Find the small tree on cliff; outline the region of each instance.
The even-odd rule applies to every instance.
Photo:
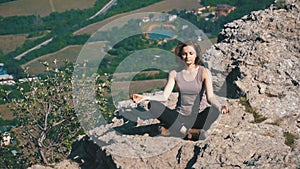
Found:
[[[19,155],[22,162],[23,168],[25,168],[32,164],[39,163],[49,164],[60,161],[66,158],[71,150],[71,145],[79,134],[83,134],[83,130],[79,122],[78,118],[81,119],[81,124],[86,122],[90,125],[98,123],[100,116],[111,119],[112,115],[108,109],[108,103],[107,94],[110,89],[109,77],[96,75],[94,79],[97,85],[93,84],[95,88],[96,100],[85,99],[86,93],[92,93],[82,90],[86,88],[80,88],[80,96],[73,97],[72,84],[74,84],[73,73],[73,66],[68,64],[60,70],[56,68],[50,68],[48,63],[45,62],[46,71],[39,77],[34,79],[30,78],[27,78],[26,82],[16,84],[16,88],[18,89],[18,97],[11,97],[11,91],[1,90],[0,94],[5,96],[7,101],[11,103],[11,107],[14,111],[20,125],[14,129],[18,141],[20,146]],[[82,118],[80,114],[80,109],[75,112],[75,108],[73,103],[74,97],[77,102],[76,105],[84,108],[86,112],[90,112],[90,106],[86,106],[86,101],[96,102],[100,111],[105,113],[101,114],[93,113]],[[52,67],[57,67],[56,61]]]
[[[72,73],[72,66],[65,66],[63,70],[53,69],[49,68],[48,63],[44,63],[47,69],[46,73],[39,78],[32,80],[28,80],[30,90],[25,92],[20,88],[19,88],[23,96],[22,98],[13,100],[12,107],[21,123],[20,127],[17,130],[21,146],[23,146],[22,153],[25,156],[29,159],[30,163],[43,163],[47,164],[59,161],[67,157],[70,150],[72,141],[82,132],[80,125],[77,119],[72,101],[71,85]]]

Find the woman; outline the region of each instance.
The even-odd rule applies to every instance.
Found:
[[[198,140],[200,137],[205,138],[203,128],[210,109],[210,105],[214,106],[220,112],[223,114],[229,113],[229,108],[225,105],[221,105],[216,98],[213,92],[212,81],[212,77],[210,71],[201,65],[202,61],[200,57],[200,47],[195,43],[189,41],[184,43],[180,43],[175,49],[175,54],[181,59],[182,66],[178,69],[170,71],[169,76],[162,95],[149,96],[145,96],[138,94],[132,94],[131,98],[136,103],[145,105],[154,118],[159,119],[165,126],[161,128],[161,134],[165,135],[170,132],[174,135],[186,136],[185,139]],[[160,101],[167,101],[174,87],[174,84],[179,92],[178,100],[175,109],[170,109],[164,106]]]

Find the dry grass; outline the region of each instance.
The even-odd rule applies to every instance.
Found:
[[[185,9],[197,9],[195,8],[199,7],[199,1],[197,0],[164,0],[164,1],[142,8],[132,11],[120,14],[114,16],[104,20],[90,25],[75,32],[74,34],[92,34],[98,30],[98,29],[107,24],[121,17],[137,13],[148,12],[166,12],[170,11],[174,9],[180,10]]]
[[[13,113],[7,105],[0,105],[0,110],[1,118],[4,120],[11,120],[15,118],[15,115],[14,117]]]
[[[18,35],[1,35],[0,38],[0,51],[1,49],[3,53],[6,54],[13,51],[18,47],[22,46],[24,43],[26,39],[27,34],[20,34]]]
[[[0,4],[0,15],[5,17],[19,15],[17,16],[26,15],[39,15],[43,17],[48,15],[52,12],[54,11],[61,12],[72,9],[76,8],[81,9],[89,8],[93,6],[96,0],[16,0],[18,1],[14,1],[6,3]],[[53,6],[50,6],[52,2]]]
[[[54,53],[48,54],[37,58],[31,61],[26,63],[27,64],[22,65],[22,68],[24,68],[28,67],[29,69],[29,73],[32,74],[37,74],[41,73],[45,71],[45,67],[40,63],[47,61],[50,65],[50,67],[54,67],[53,61],[56,59],[57,60],[57,64],[58,66],[62,66],[64,65],[64,61],[67,60],[70,62],[75,63],[80,51],[81,51],[82,47],[81,45],[76,45],[72,46],[69,46],[62,49]]]
[[[88,8],[93,7],[93,6],[96,1],[97,0],[53,0],[54,7],[56,11],[60,12],[65,11],[71,9],[84,9]]]
[[[254,119],[254,120],[250,122],[252,123],[260,123],[266,120],[268,118],[264,116],[263,115],[258,113],[255,109],[255,108],[252,107],[246,97],[240,97],[240,103],[245,107],[245,111],[253,115]]]

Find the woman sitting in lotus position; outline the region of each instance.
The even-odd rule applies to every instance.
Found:
[[[212,79],[210,71],[201,65],[202,61],[200,57],[200,47],[195,43],[189,41],[184,43],[180,43],[175,49],[175,54],[185,63],[178,69],[170,71],[169,76],[162,95],[149,96],[145,96],[138,94],[132,94],[131,97],[134,102],[146,106],[153,117],[158,119],[165,126],[161,128],[161,134],[165,136],[168,132],[174,135],[184,136],[187,139],[193,140],[204,139],[205,137],[203,128],[210,109],[210,105],[214,106],[217,110],[223,114],[229,113],[229,108],[225,105],[221,105],[216,98],[213,92]],[[167,101],[174,87],[174,84],[179,92],[178,100],[175,109],[170,109],[161,103],[163,101]]]

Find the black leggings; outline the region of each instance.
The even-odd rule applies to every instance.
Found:
[[[208,124],[216,120],[217,117],[214,117],[207,119],[210,111],[210,107],[208,107],[201,112],[199,113],[192,113],[192,114],[188,116],[184,116],[179,113],[174,109],[170,109],[161,103],[157,101],[150,101],[149,104],[149,111],[153,117],[158,119],[159,121],[165,125],[165,127],[171,130],[175,131],[179,131],[182,126],[184,126],[187,128],[203,129],[207,130],[211,124]],[[217,116],[219,115],[217,112],[217,114],[213,113]]]

